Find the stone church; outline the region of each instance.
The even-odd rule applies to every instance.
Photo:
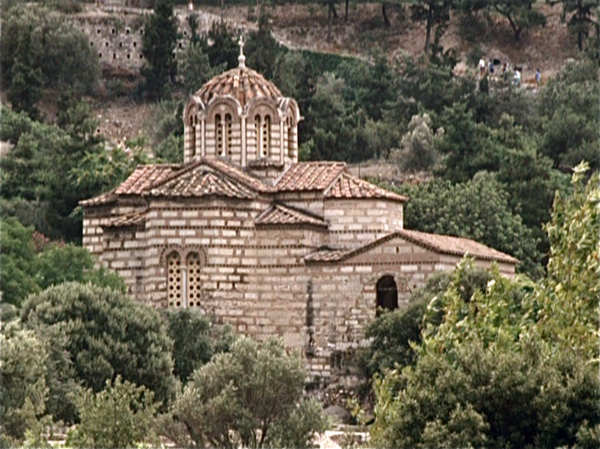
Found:
[[[339,356],[360,344],[364,327],[382,309],[403,307],[411,291],[424,284],[433,273],[452,269],[468,253],[482,268],[497,263],[501,272],[511,277],[519,260],[469,239],[425,233],[403,228],[403,206],[408,198],[385,190],[352,175],[343,162],[298,162],[298,123],[302,118],[296,100],[284,97],[276,86],[246,66],[241,52],[238,67],[213,78],[188,100],[184,113],[184,163],[139,166],[118,188],[81,203],[84,209],[84,244],[98,259],[101,264],[123,275],[133,298],[161,308],[194,307],[218,322],[230,324],[237,332],[261,339],[273,334],[282,336],[287,346],[304,352],[312,375],[327,378],[334,374]]]

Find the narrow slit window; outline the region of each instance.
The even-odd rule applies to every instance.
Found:
[[[223,127],[222,118],[220,114],[215,115],[216,139],[216,146],[217,154],[219,155],[223,154]]]
[[[231,114],[226,114],[225,118],[226,132],[226,147],[223,152],[223,156],[227,151],[227,154],[231,155],[232,154],[232,150],[233,130],[232,118]]]
[[[262,136],[262,155],[267,156],[271,147],[270,142],[271,121],[270,116],[266,115],[264,119],[263,125]]]
[[[262,132],[261,119],[260,115],[256,115],[255,118],[255,136],[257,152],[259,152],[261,148],[262,145],[261,140],[262,142],[261,136]]]

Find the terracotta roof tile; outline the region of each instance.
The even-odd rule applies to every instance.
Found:
[[[480,243],[470,239],[452,236],[428,233],[412,230],[405,229],[397,232],[401,237],[414,243],[428,248],[434,251],[447,254],[462,256],[468,254],[478,259],[493,260],[509,263],[519,263],[518,259]]]
[[[114,194],[114,189],[110,191],[89,199],[80,201],[79,204],[84,207],[91,206],[96,206],[110,203],[116,201],[117,197],[118,196]]]
[[[303,258],[307,262],[334,262],[343,260],[345,255],[353,251],[346,249],[336,249],[324,248],[326,249],[321,249],[314,253],[308,255]]]
[[[256,190],[249,186],[245,183],[214,168],[210,164],[200,163],[193,163],[191,166],[178,172],[174,175],[148,190],[144,195],[157,196],[182,197],[222,196],[230,198],[247,199],[253,198],[256,194]]]
[[[342,173],[334,182],[325,194],[325,199],[387,199],[402,202],[406,202],[409,198],[394,193],[381,188],[361,179],[346,173]]]
[[[301,162],[293,165],[288,169],[274,187],[280,192],[289,191],[317,191],[327,189],[331,184],[345,169],[345,164],[340,162]]]
[[[181,166],[173,164],[157,164],[155,165],[148,165],[138,166],[132,174],[115,190],[115,194],[119,195],[123,195],[127,194],[132,195],[138,195],[142,193],[152,186],[153,184],[158,183],[165,179],[178,169]]]
[[[145,222],[146,214],[146,210],[131,214],[123,215],[115,217],[107,224],[102,227],[120,227],[137,226],[142,224]]]
[[[488,260],[514,264],[518,264],[520,260],[470,239],[444,235],[434,234],[411,230],[400,230],[383,237],[361,247],[350,250],[339,249],[333,250],[322,250],[305,257],[305,261],[310,262],[337,262],[345,260],[351,257],[368,251],[394,238],[399,237],[408,241],[437,253],[453,255],[462,257],[468,255],[481,260]]]
[[[273,204],[257,217],[255,221],[256,225],[292,225],[307,224],[324,227],[328,226],[327,222],[322,218],[314,215],[308,212],[280,204]]]
[[[206,105],[214,96],[219,96],[230,95],[237,99],[243,108],[250,100],[259,97],[264,97],[276,100],[284,96],[277,87],[257,72],[246,67],[241,68],[237,67],[213,78],[206,83],[195,95],[200,98]]]

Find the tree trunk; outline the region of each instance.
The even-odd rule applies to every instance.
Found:
[[[333,16],[336,20],[338,17],[338,16],[337,12],[335,8],[335,3],[334,5],[333,0],[331,0],[330,6],[332,10],[333,14]]]
[[[424,51],[427,54],[429,50],[430,42],[431,29],[432,25],[433,15],[432,6],[430,5],[428,9],[428,13],[426,25],[426,37]]]
[[[332,35],[332,31],[333,11],[332,13],[333,4],[329,2],[328,15],[328,25],[327,42],[331,44]]]
[[[346,24],[348,20],[348,18],[349,1],[350,0],[346,0],[345,5],[345,18],[344,20]]]
[[[391,24],[386,12],[386,4],[384,3],[382,3],[382,13],[384,22],[384,26],[385,28],[389,28],[391,25]]]
[[[522,31],[522,28],[519,28],[512,17],[510,13],[509,12],[506,16],[513,30],[516,42],[520,40],[520,35]]]

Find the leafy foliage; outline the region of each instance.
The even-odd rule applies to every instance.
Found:
[[[12,322],[2,328],[0,335],[0,345],[2,349],[2,358],[0,362],[0,371],[2,382],[0,382],[0,394],[2,398],[0,409],[2,420],[0,427],[0,441],[3,447],[11,445],[25,437],[26,430],[34,425],[36,420],[42,417],[45,413],[48,390],[45,379],[48,353],[47,347],[32,331],[20,329],[18,322]]]
[[[146,81],[146,92],[152,100],[161,99],[168,93],[169,83],[174,83],[177,72],[177,60],[173,57],[178,37],[177,20],[173,14],[172,0],[158,0],[153,14],[145,25],[142,47],[142,52],[148,64],[141,69]]]
[[[297,355],[287,355],[281,340],[271,338],[261,344],[243,336],[234,343],[229,353],[218,354],[207,364],[195,371],[190,381],[175,400],[171,416],[165,416],[163,424],[164,433],[179,445],[187,447],[204,447],[208,445],[227,448],[243,447],[306,447],[311,443],[315,432],[324,430],[324,421],[321,410],[314,402],[302,398],[302,391],[305,375],[302,359]]]
[[[114,382],[107,378],[105,388],[97,393],[90,389],[78,389],[74,396],[80,418],[80,422],[75,431],[70,434],[67,442],[70,447],[77,447],[120,448],[133,447],[135,443],[147,439],[158,406],[153,401],[153,393],[145,388],[137,386],[117,376]]]
[[[48,289],[30,297],[23,306],[21,317],[25,326],[34,330],[53,347],[51,370],[50,396],[47,408],[55,418],[73,421],[76,416],[73,403],[68,394],[78,383],[97,392],[103,389],[106,380],[120,375],[126,380],[146,387],[153,391],[158,401],[163,402],[169,398],[174,388],[171,353],[172,344],[160,315],[150,307],[133,301],[121,293],[95,286],[75,283],[66,283]]]
[[[478,289],[467,299],[461,292],[460,283],[465,273],[465,263],[456,271],[453,281],[441,299],[432,302],[429,307],[418,360],[413,369],[392,372],[376,381],[377,417],[372,432],[373,444],[383,447],[443,447],[453,445],[487,447],[591,447],[599,443],[600,413],[600,382],[597,375],[598,298],[598,205],[600,201],[597,174],[593,175],[586,188],[583,183],[586,166],[582,165],[575,171],[573,197],[567,198],[557,197],[551,223],[546,227],[550,236],[552,257],[546,279],[537,285],[525,278],[505,279],[495,269],[484,291]]]
[[[412,187],[404,188],[399,191],[411,198],[405,209],[405,227],[427,232],[458,236],[472,239],[514,256],[522,261],[522,269],[534,275],[540,276],[537,262],[540,258],[536,248],[536,241],[530,230],[524,226],[521,217],[513,213],[509,205],[509,198],[503,188],[493,175],[484,172],[477,174],[471,181],[455,184],[437,179]]]
[[[60,91],[73,90],[79,94],[91,91],[98,79],[100,72],[97,58],[90,48],[89,42],[84,34],[70,24],[62,14],[50,10],[42,6],[29,4],[17,5],[9,10],[3,20],[3,38],[0,43],[0,64],[2,71],[2,87],[15,110],[27,112],[32,118],[38,115],[36,104],[42,96],[42,88],[52,88]]]
[[[50,286],[69,281],[75,281],[107,287],[124,292],[126,287],[124,281],[118,274],[107,271],[104,267],[95,268],[93,259],[86,249],[71,244],[51,243],[41,234],[35,233],[31,227],[25,228],[16,218],[10,217],[2,221],[1,228],[1,241],[2,249],[0,271],[2,282],[0,289],[4,303],[11,304],[18,306],[32,293],[36,293]]]
[[[168,333],[173,342],[174,375],[185,383],[195,370],[210,361],[213,356],[221,352],[228,352],[230,347],[234,340],[233,334],[228,326],[221,327],[217,326],[213,327],[207,318],[190,308],[165,311],[168,327]]]

